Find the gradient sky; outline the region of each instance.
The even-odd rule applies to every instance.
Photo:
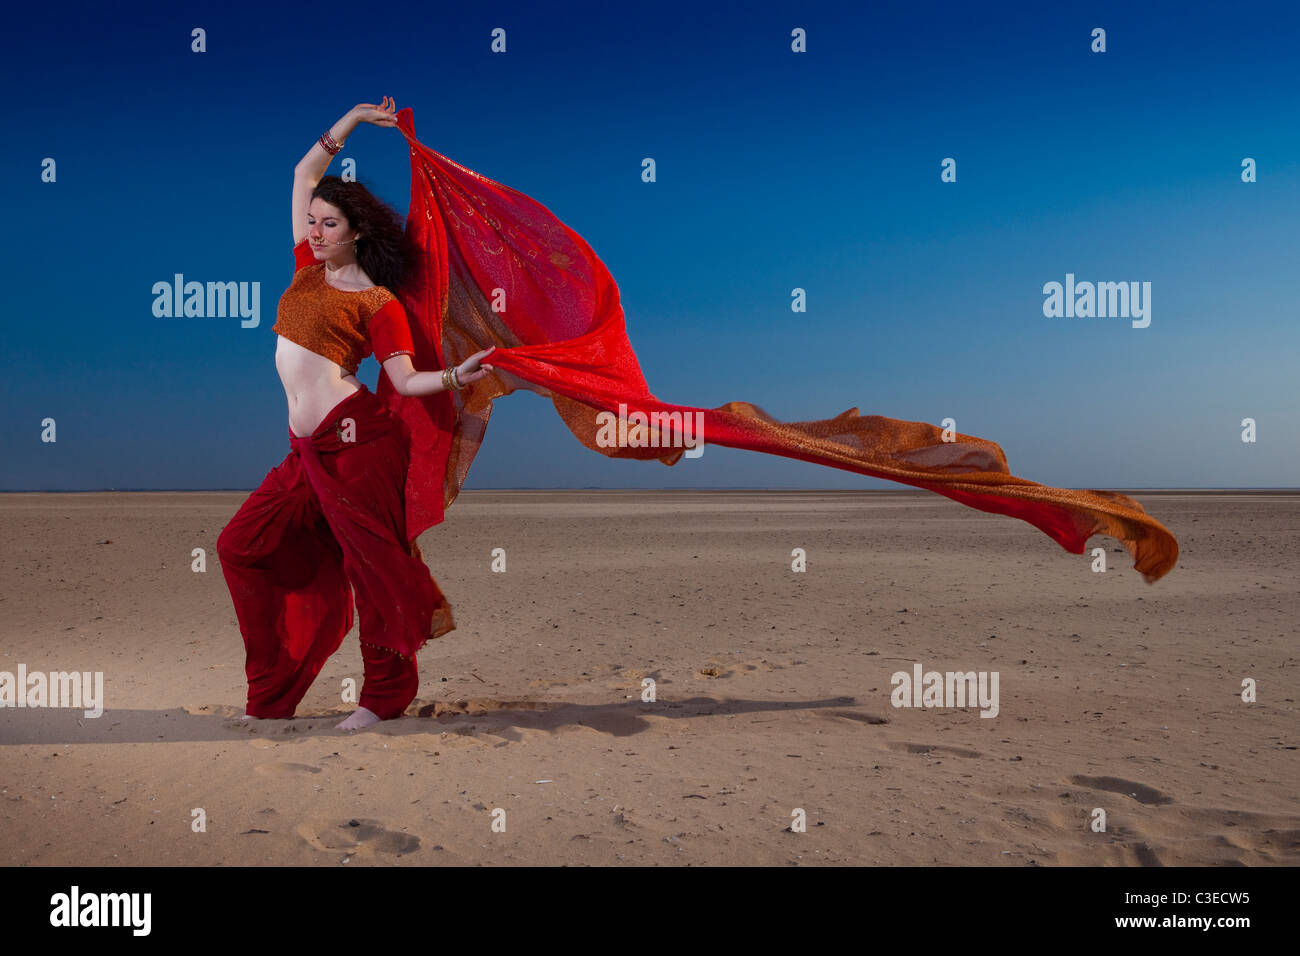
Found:
[[[1000,443],[1016,476],[1063,487],[1293,487],[1300,472],[1297,215],[1300,211],[1300,13],[1294,3],[472,3],[25,4],[9,15],[0,45],[6,88],[0,170],[5,218],[3,314],[10,354],[0,421],[0,490],[253,488],[288,452],[286,400],[274,368],[274,306],[292,276],[290,197],[293,164],[351,106],[390,94],[414,111],[416,137],[448,157],[537,199],[587,239],[619,284],[629,333],[652,391],[667,401],[708,408],[743,399],[786,421],[831,417],[847,409],[937,424],[951,415],[960,431]],[[523,390],[500,400],[466,487],[907,487],[797,461],[712,446],[675,466],[607,459],[580,446],[546,402]],[[1151,282],[1152,324],[1139,330],[1123,319],[1044,318],[1042,285],[1070,273],[1080,280]],[[243,330],[237,318],[154,318],[152,286],[180,272],[190,281],[260,281],[262,324]],[[360,180],[405,215],[409,198],[408,155],[400,131],[361,124],[327,172],[353,156]],[[207,29],[207,53],[189,52],[192,27]],[[808,53],[790,52],[792,28],[807,29]],[[807,289],[808,313],[790,312],[792,288]],[[940,182],[942,158],[957,159],[957,183]],[[1106,28],[1107,53],[1090,52],[1092,28]],[[494,27],[508,31],[505,55],[489,51]],[[656,158],[658,182],[640,182],[644,156]],[[1241,182],[1242,158],[1257,160],[1258,183]],[[44,417],[57,420],[57,444],[39,440]],[[1258,443],[1240,441],[1244,417],[1257,420]],[[43,158],[57,160],[57,183],[41,182]],[[359,375],[373,390],[379,366],[370,358]]]

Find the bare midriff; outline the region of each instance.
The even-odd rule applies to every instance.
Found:
[[[277,336],[275,364],[288,400],[289,427],[295,436],[309,437],[319,428],[327,413],[342,401],[361,388],[359,380],[336,363],[301,346],[282,336]]]

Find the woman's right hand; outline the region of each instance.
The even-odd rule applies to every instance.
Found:
[[[358,122],[366,122],[383,127],[395,127],[397,124],[395,116],[396,111],[395,102],[391,97],[385,96],[381,105],[362,103],[353,108],[352,115]]]
[[[477,352],[469,357],[457,367],[456,378],[463,385],[467,385],[482,379],[495,369],[491,364],[482,364],[482,360],[490,356],[496,347],[494,346]]]

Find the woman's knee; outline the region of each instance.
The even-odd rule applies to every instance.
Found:
[[[221,532],[217,540],[217,554],[222,565],[243,566],[250,564],[260,556],[252,553],[252,537],[233,520]]]
[[[218,556],[223,563],[248,563],[262,557],[274,548],[273,542],[278,540],[290,523],[290,514],[282,508],[278,514],[268,515],[265,511],[265,502],[251,496],[218,536],[217,545]]]
[[[260,559],[277,548],[280,540],[295,529],[310,527],[319,517],[319,511],[312,507],[306,485],[300,482],[287,484],[281,473],[285,467],[283,463],[270,471],[260,486],[251,493],[218,536],[217,553],[222,562],[247,563]]]

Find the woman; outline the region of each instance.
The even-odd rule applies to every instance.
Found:
[[[404,501],[411,437],[403,422],[355,376],[358,362],[373,351],[397,395],[421,396],[460,389],[490,373],[492,366],[479,364],[493,349],[486,349],[443,371],[416,371],[408,316],[396,295],[410,271],[413,253],[396,214],[358,183],[322,176],[330,161],[359,122],[395,127],[395,106],[386,96],[380,105],[359,104],[323,135],[296,167],[291,205],[297,269],[278,307],[276,365],[288,400],[290,452],[246,501],[218,538],[218,552],[245,642],[248,697],[245,719],[290,717],[328,657],[335,652],[353,623],[351,590],[355,592],[365,673],[358,708],[337,727],[348,731],[401,715],[417,694],[418,678],[414,653],[424,642],[454,629],[451,610],[407,533]]]
[[[356,587],[366,679],[358,712],[339,726],[351,728],[401,713],[415,693],[414,649],[454,627],[449,608],[420,559],[414,538],[440,521],[459,493],[484,436],[495,399],[526,388],[549,399],[572,434],[587,448],[611,457],[676,463],[683,455],[686,416],[703,424],[692,439],[798,459],[931,490],[972,508],[1025,520],[1077,555],[1094,533],[1110,534],[1122,542],[1148,584],[1166,575],[1179,560],[1177,539],[1133,499],[1111,491],[1053,488],[1012,475],[997,443],[922,422],[859,414],[857,407],[828,419],[783,423],[748,401],[705,408],[667,403],[651,393],[627,334],[618,286],[590,245],[537,200],[449,159],[416,140],[412,111],[360,106],[330,132],[298,168],[308,180],[295,186],[295,239],[303,218],[321,251],[302,243],[296,252],[300,269],[280,305],[278,362],[290,401],[292,454],[272,472],[222,535],[219,549],[249,651],[249,716],[290,716],[312,679],[352,625],[348,581]],[[398,128],[409,143],[412,208],[405,227],[413,266],[409,282],[399,274],[399,243],[392,220],[350,196],[369,195],[348,184],[314,183],[337,143],[360,120]],[[370,345],[384,367],[374,396],[350,376]],[[605,440],[609,414],[638,423],[615,443]],[[413,370],[448,366],[460,358],[459,380]],[[382,286],[396,283],[403,301],[394,304]],[[478,363],[495,350],[492,366]],[[731,360],[720,346],[717,361]]]

